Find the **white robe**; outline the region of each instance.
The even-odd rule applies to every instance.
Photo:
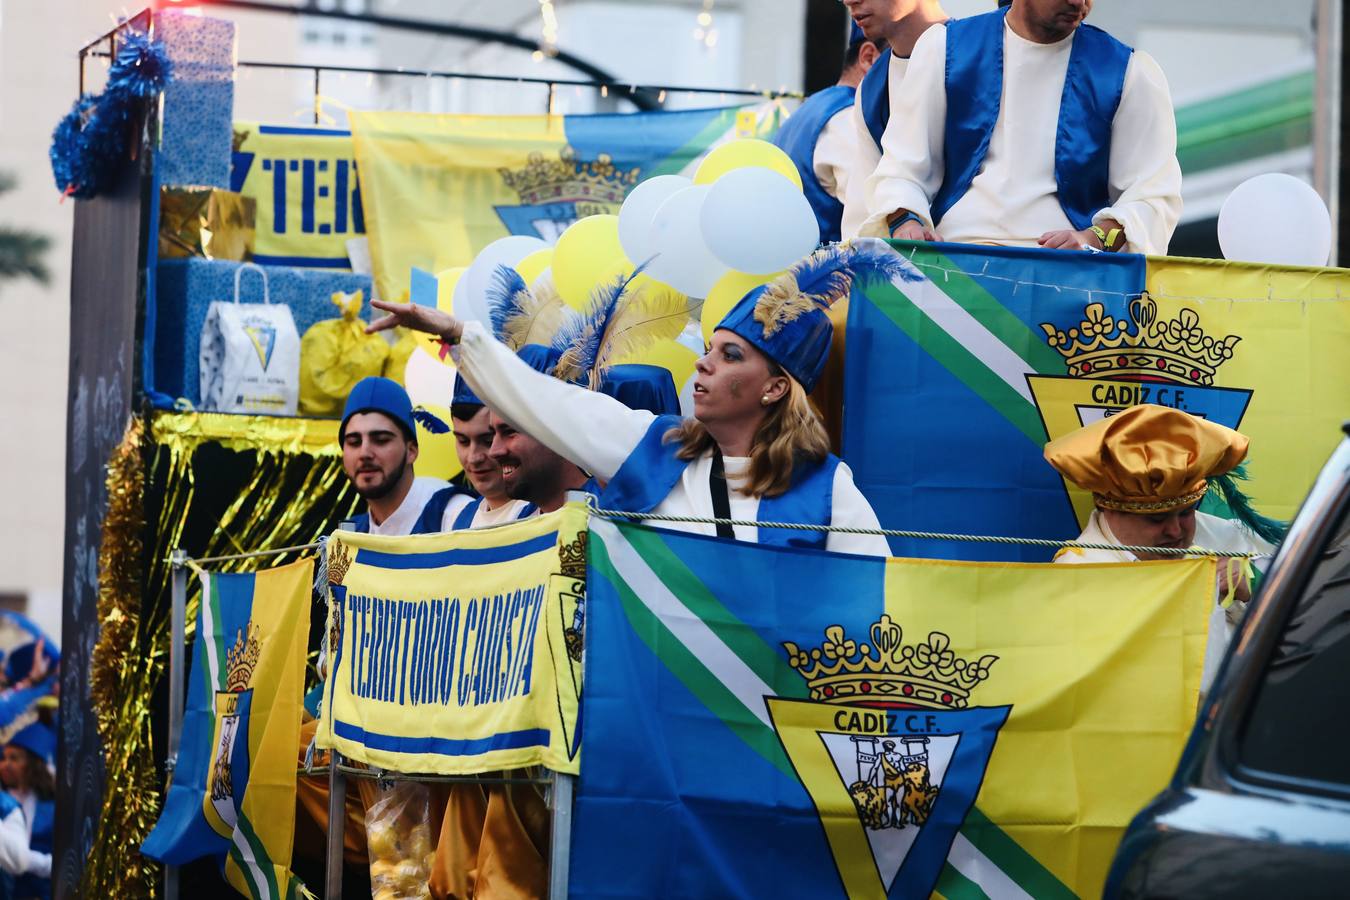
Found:
[[[947,212],[937,227],[944,241],[1035,247],[1042,233],[1073,228],[1058,201],[1054,167],[1059,111],[1074,35],[1053,44],[1038,44],[1020,37],[1004,23],[1004,84],[999,113],[982,167],[965,194]],[[1181,172],[1176,156],[1176,123],[1169,90],[1161,68],[1150,56],[1136,49],[1128,62],[1122,95],[1114,120],[1109,163],[1109,206],[1094,213],[1093,220],[1115,219],[1124,227],[1127,251],[1164,255],[1181,214]],[[929,28],[916,43],[901,89],[891,91],[891,115],[883,139],[883,154],[865,188],[868,217],[859,232],[864,236],[889,236],[885,218],[898,209],[908,209],[932,224],[930,205],[944,180],[946,28]]]
[[[855,138],[851,117],[851,107],[836,112],[826,123],[817,140],[813,156],[813,172],[823,189],[833,197],[842,202],[845,197],[855,154],[854,144]]]
[[[447,481],[430,477],[417,477],[397,510],[389,516],[380,524],[376,524],[372,518],[370,522],[370,534],[405,536],[411,534],[413,528],[420,517],[425,506],[433,494],[447,486]],[[451,500],[451,506],[455,506],[455,502],[459,500],[457,510],[467,503],[469,498],[458,495]]]
[[[495,509],[489,509],[486,503],[480,503],[469,525],[469,529],[492,527],[511,523],[520,518],[520,510],[529,504],[523,500],[511,499]],[[441,531],[446,532],[455,530],[455,521],[465,506],[473,500],[467,495],[456,495],[447,507],[442,519]],[[537,508],[525,518],[540,514]]]
[[[881,158],[881,154],[863,118],[861,88],[859,87],[854,104],[848,111],[850,124],[853,130],[853,158],[850,175],[842,198],[845,206],[841,227],[842,236],[846,241],[857,237],[868,216],[868,181]],[[895,97],[904,79],[910,60],[891,54],[888,70],[888,96]]]
[[[645,435],[655,417],[650,411],[631,409],[611,397],[568,384],[533,370],[487,333],[478,322],[465,324],[462,341],[453,351],[455,362],[477,395],[500,417],[604,482],[611,480]],[[703,517],[714,517],[710,487],[711,452],[688,464],[680,480],[652,514]],[[834,474],[832,524],[872,529],[880,528],[875,513],[853,482],[849,468],[841,462]],[[748,458],[724,457],[724,469],[728,485],[731,518],[757,520],[759,499],[742,492]],[[889,556],[889,547],[883,536],[830,533],[825,547],[830,551],[882,556]],[[709,535],[717,533],[714,525],[658,522],[664,528]],[[735,538],[757,542],[757,527],[736,526]]]
[[[1272,555],[1277,549],[1236,522],[1203,513],[1196,513],[1196,529],[1193,541],[1194,546],[1218,552],[1264,555]],[[1200,689],[1202,694],[1208,691],[1242,615],[1245,611],[1242,604],[1235,602],[1226,609],[1222,607],[1216,590],[1215,604],[1210,616]],[[1059,551],[1053,562],[1066,564],[1137,561],[1137,557],[1129,551],[1099,550],[1066,547]],[[1094,510],[1082,534],[1077,538],[1078,542],[1119,545],[1123,543],[1112,532],[1098,510]]]

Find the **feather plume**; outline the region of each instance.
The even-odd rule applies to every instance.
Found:
[[[501,340],[514,351],[527,344],[550,344],[570,312],[561,298],[549,285],[549,293],[542,293],[538,290],[544,283],[537,280],[535,289],[526,294],[516,309],[505,319],[500,335]]]
[[[422,407],[413,407],[412,414],[417,423],[422,425],[430,434],[443,434],[449,432],[450,428],[444,421],[434,414]]]
[[[592,390],[597,389],[604,372],[620,359],[634,354],[660,340],[674,339],[682,332],[689,318],[688,299],[678,292],[663,290],[647,293],[629,291],[633,279],[643,270],[640,266],[630,277],[620,277],[596,290],[589,311],[584,315],[564,324],[552,345],[563,353],[554,374],[565,380],[585,384]]]
[[[513,268],[500,264],[493,270],[486,292],[486,297],[491,329],[494,335],[503,340],[505,324],[512,316],[517,315],[530,300],[530,292],[523,279]]]
[[[1244,481],[1249,478],[1245,462],[1227,474],[1210,478],[1210,494],[1223,502],[1238,520],[1256,535],[1273,544],[1280,544],[1288,530],[1288,523],[1265,516],[1256,511],[1250,499],[1238,486],[1237,481]]]
[[[865,283],[880,281],[918,281],[922,276],[882,240],[864,239],[851,243],[830,245],[815,251],[769,285],[756,303],[754,318],[764,329],[765,337],[772,336],[789,323],[816,308],[827,308],[848,294],[855,279]]]

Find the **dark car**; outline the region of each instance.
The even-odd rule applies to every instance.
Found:
[[[1322,471],[1270,567],[1200,713],[1170,786],[1133,820],[1120,845],[1104,890],[1107,897],[1244,897],[1281,898],[1350,897],[1350,441],[1344,439]]]

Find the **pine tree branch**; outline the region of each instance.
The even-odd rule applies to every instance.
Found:
[[[49,272],[41,258],[50,246],[50,238],[27,231],[21,231],[0,227],[0,281],[22,276],[27,276],[45,284],[49,279]]]

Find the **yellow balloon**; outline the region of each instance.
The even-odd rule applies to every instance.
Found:
[[[730,271],[719,279],[710,290],[704,302],[700,316],[701,329],[705,343],[710,343],[713,331],[725,316],[753,289],[774,280],[780,273],[765,275],[757,275],[734,271]]]
[[[623,273],[631,272],[635,266],[625,257],[618,235],[618,217],[614,215],[595,215],[577,221],[567,228],[559,238],[555,248],[551,266],[554,285],[564,302],[576,310],[585,311],[589,306],[592,293],[597,286]]]
[[[462,470],[456,451],[453,433],[449,431],[439,434],[430,433],[420,422],[416,424],[419,454],[415,464],[415,469],[418,476],[426,476],[448,480],[459,474]],[[423,404],[423,408],[437,417],[448,426],[452,425],[450,410],[446,407],[430,404]]]
[[[551,247],[529,254],[514,267],[527,285],[532,285],[544,271],[551,265],[554,251]]]
[[[437,284],[437,306],[440,310],[452,313],[452,299],[456,285],[468,267],[453,267],[436,272]],[[422,332],[413,332],[420,349],[446,364],[451,363],[447,354],[442,360],[440,339]]]
[[[615,362],[624,364],[637,363],[658,366],[666,369],[671,373],[677,393],[693,373],[698,356],[695,352],[673,340],[666,340],[657,342],[636,352],[622,355]]]
[[[802,182],[800,174],[794,162],[783,150],[771,143],[756,139],[738,139],[716,147],[699,164],[694,177],[694,183],[700,185],[711,184],[729,171],[747,167],[762,167],[770,169],[786,177],[801,190]]]

